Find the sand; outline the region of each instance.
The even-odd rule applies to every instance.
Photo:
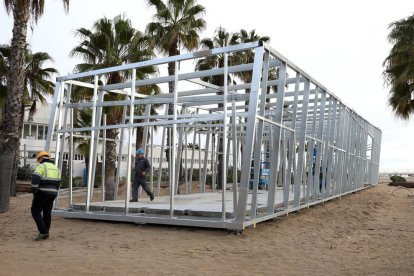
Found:
[[[224,230],[133,224],[58,218],[53,218],[51,236],[48,240],[37,242],[32,240],[38,233],[30,214],[31,195],[21,195],[11,199],[11,207],[9,212],[0,215],[0,275],[269,275],[414,275],[414,197],[408,197],[409,191],[401,189],[391,194],[396,188],[382,183],[374,187],[271,221],[258,224],[256,229],[248,228],[240,235],[233,235]]]

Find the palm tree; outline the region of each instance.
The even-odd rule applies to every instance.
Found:
[[[229,33],[224,27],[220,27],[215,31],[215,35],[212,39],[208,38],[203,39],[200,43],[202,47],[207,49],[211,49],[219,47],[225,47],[231,45],[235,45],[240,43],[240,39],[239,34],[235,33]],[[207,70],[215,68],[224,68],[224,55],[222,54],[220,55],[216,55],[203,58],[198,60],[196,66],[196,70]],[[218,177],[217,186],[220,190],[223,186],[222,180],[223,170],[223,153],[218,156],[218,170],[217,175]],[[222,75],[217,75],[204,78],[202,80],[221,87],[224,86],[224,79]],[[240,63],[240,55],[233,55],[228,58],[229,65],[234,64]],[[219,152],[223,152],[223,139],[219,137]],[[219,103],[217,107],[223,107],[223,103]],[[229,75],[228,83],[232,82]],[[219,94],[223,94],[220,91]]]
[[[74,48],[69,55],[74,56],[78,56],[84,59],[85,63],[78,64],[74,70],[80,72],[121,65],[124,63],[144,61],[152,58],[154,54],[151,48],[148,44],[148,38],[138,31],[133,28],[130,20],[120,15],[111,20],[106,18],[99,19],[94,24],[92,30],[81,28],[76,31],[76,35],[82,39],[79,45]],[[113,140],[118,136],[118,129],[111,129],[106,131],[108,139],[113,139],[106,142],[105,182],[106,190],[105,199],[110,200],[114,199],[115,183],[116,144]],[[138,68],[136,72],[136,76],[131,76],[129,72],[113,72],[101,77],[99,82],[109,84],[122,82],[132,77],[138,79],[142,79],[151,74],[157,73],[155,67],[150,66],[143,68]],[[121,120],[123,107],[105,107],[103,112],[107,115],[107,124],[119,124]],[[138,88],[138,93],[142,93],[151,94],[160,92],[156,85],[148,87],[142,87]],[[110,93],[105,95],[104,101],[111,101],[121,99],[122,95]]]
[[[158,48],[161,52],[170,56],[180,55],[182,48],[190,51],[197,48],[199,44],[199,33],[206,28],[206,22],[201,18],[205,12],[205,8],[201,5],[197,4],[196,0],[166,0],[166,4],[163,0],[147,0],[148,5],[156,7],[156,12],[153,17],[154,21],[149,23],[146,28],[146,32],[152,39],[153,45]],[[168,75],[175,75],[175,64],[172,62],[168,64]],[[169,82],[169,93],[173,93],[174,89],[174,82]],[[173,114],[173,106],[169,105],[168,112],[169,116]],[[166,156],[169,163],[169,149],[166,149]],[[169,145],[170,138],[167,134],[167,145]]]
[[[240,38],[238,33],[229,33],[224,27],[220,27],[215,31],[215,35],[212,39],[208,38],[204,38],[200,43],[201,47],[205,49],[211,49],[219,47],[224,47],[232,45],[240,44]],[[220,55],[216,55],[203,58],[198,60],[196,66],[196,70],[207,70],[215,68],[220,68],[224,67],[224,55],[222,54]],[[219,86],[224,86],[224,78],[220,75],[202,78],[204,79],[202,80]],[[240,63],[240,56],[236,55],[229,56],[229,64],[236,64]],[[229,79],[230,83],[232,81]]]
[[[33,54],[28,50],[26,64],[27,64],[25,72],[26,72],[25,83],[25,92],[23,98],[23,104],[25,107],[29,107],[29,114],[28,121],[32,120],[34,114],[37,110],[37,103],[46,104],[46,95],[53,95],[54,89],[54,83],[50,81],[53,74],[58,73],[56,69],[52,67],[48,67],[44,68],[44,64],[48,62],[53,62],[52,57],[48,53],[44,52],[38,52]]]
[[[388,27],[392,29],[387,39],[393,44],[393,46],[383,64],[385,68],[383,75],[386,83],[390,86],[390,93],[388,102],[397,117],[407,120],[414,111],[414,15],[413,15],[405,19],[391,23]]]
[[[39,102],[43,104],[46,102],[45,96],[53,94],[53,90],[54,84],[50,81],[52,74],[57,73],[57,69],[49,67],[44,68],[45,63],[53,62],[53,60],[48,53],[42,52],[35,53],[33,54],[27,45],[25,65],[24,92],[22,97],[21,110],[19,121],[19,128],[22,129],[23,125],[25,112],[28,107],[29,115],[28,120],[30,121],[37,109],[37,103]],[[0,75],[4,76],[0,89],[7,95],[7,86],[10,81],[8,78],[10,69],[9,61],[11,52],[9,45],[0,45],[0,51],[3,65],[0,69]],[[16,191],[15,186],[15,178],[13,178],[10,187],[11,195],[15,195]],[[18,158],[20,155],[20,139],[19,141],[19,145],[16,150]],[[14,165],[16,174],[19,162],[15,162]]]
[[[25,70],[24,87],[24,91],[22,99],[22,113],[20,119],[22,125],[24,118],[24,112],[28,106],[29,108],[29,114],[28,121],[32,120],[33,116],[37,109],[37,103],[39,102],[45,105],[47,95],[53,95],[54,84],[50,80],[53,74],[58,73],[56,69],[52,67],[44,67],[45,63],[53,62],[53,58],[46,52],[42,52],[32,53],[27,45],[26,49],[27,53],[26,54],[24,72]],[[7,86],[10,81],[8,78],[10,69],[9,61],[11,52],[9,45],[0,45],[0,90],[7,93]]]
[[[44,9],[44,1],[36,0],[3,0],[8,13],[13,13],[13,35],[11,43],[10,68],[10,81],[8,84],[8,90],[5,107],[4,118],[0,126],[0,180],[0,213],[6,212],[9,208],[10,196],[10,186],[16,175],[13,168],[19,157],[19,142],[21,135],[21,128],[19,122],[21,115],[21,105],[24,89],[24,70],[26,50],[26,41],[28,22],[31,18],[35,23],[43,13]],[[66,11],[68,10],[69,4],[69,0],[62,0]]]
[[[240,33],[240,39],[241,43],[246,43],[258,41],[268,42],[271,39],[267,36],[260,36],[256,33],[254,29],[249,32],[241,28]],[[253,63],[254,61],[254,55],[253,51],[249,50],[246,51],[242,53],[243,59],[243,63]],[[238,75],[242,81],[246,83],[250,83],[252,78],[252,71],[247,71],[249,72],[242,72]]]

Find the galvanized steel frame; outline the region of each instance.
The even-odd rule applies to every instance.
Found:
[[[346,105],[335,95],[310,76],[271,47],[260,42],[249,43],[97,70],[57,78],[46,146],[48,151],[54,135],[56,142],[56,162],[62,166],[65,135],[69,133],[69,163],[73,162],[73,137],[75,132],[89,131],[91,139],[89,170],[84,211],[73,209],[72,181],[69,190],[69,205],[65,207],[55,206],[54,214],[68,217],[176,225],[222,228],[239,231],[248,226],[316,204],[357,191],[377,183],[381,143],[381,130],[371,124]],[[100,131],[116,128],[129,130],[127,183],[131,182],[132,148],[132,128],[144,127],[144,145],[146,149],[154,148],[153,139],[147,145],[147,136],[154,126],[161,126],[163,135],[160,160],[166,147],[170,148],[170,210],[168,216],[152,214],[138,215],[129,213],[130,184],[126,188],[124,211],[120,213],[97,212],[89,210],[93,199],[94,168]],[[223,155],[221,202],[221,216],[215,218],[179,216],[174,213],[175,202],[183,143],[187,144],[190,127],[194,129],[190,168],[188,174],[186,165],[185,193],[193,193],[192,182],[197,136],[199,145],[205,144],[204,164],[199,163],[200,193],[206,192],[206,180],[208,160],[213,164],[217,162],[219,153]],[[99,78],[104,74],[119,71],[130,71],[133,77],[139,67],[164,65],[172,62],[175,64],[175,75],[149,78],[145,80],[132,79],[126,82],[108,85],[98,85]],[[196,59],[222,54],[225,62],[223,68],[180,74],[179,62]],[[261,160],[263,150],[270,161],[270,182],[268,186],[266,208],[258,208],[258,186]],[[148,96],[135,93],[136,86],[174,82],[174,93]],[[103,106],[124,106],[124,112],[121,124],[109,125],[101,122]],[[73,128],[73,112],[74,108],[92,108],[92,123],[90,127]],[[93,89],[92,102],[72,103],[71,92],[74,85]],[[247,51],[254,53],[254,62],[250,64],[230,65],[228,56]],[[228,75],[240,72],[251,72],[251,83],[235,84],[227,83]],[[162,104],[167,110],[169,104],[174,106],[174,115],[149,115],[150,104]],[[226,210],[227,171],[231,170],[233,181],[231,186],[233,210]],[[222,75],[225,86],[219,87],[200,81],[202,77]],[[104,102],[103,93],[116,93],[125,95],[125,101]],[[201,84],[202,88],[185,91],[179,89],[183,81]],[[146,105],[146,112],[142,117],[133,112],[137,105]],[[173,133],[170,145],[164,145],[166,132]],[[215,166],[213,166],[213,179],[212,192],[216,191]],[[250,192],[251,166],[253,160],[253,188]],[[116,178],[116,192],[119,182],[120,156]],[[222,152],[218,152],[218,146],[219,136],[223,141]],[[123,145],[123,130],[119,141],[119,153]],[[93,83],[84,83],[84,78],[94,78]],[[276,203],[277,193],[282,195],[282,202]],[[278,75],[269,79],[270,70]],[[237,170],[241,169],[241,176],[239,181]],[[159,194],[160,184],[159,179],[156,186]],[[134,123],[134,119],[141,119],[141,123]],[[106,189],[102,181],[102,193]],[[187,161],[187,146],[184,155]],[[70,123],[65,122],[69,114]],[[251,193],[251,202],[247,200]],[[195,114],[189,113],[190,108]]]

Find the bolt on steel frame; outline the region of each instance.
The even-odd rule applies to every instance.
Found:
[[[48,151],[55,135],[57,164],[62,168],[64,144],[69,143],[69,164],[73,162],[74,136],[87,132],[91,139],[87,191],[82,209],[74,208],[72,186],[72,169],[69,170],[68,206],[64,207],[55,204],[54,214],[66,217],[219,228],[239,231],[248,226],[353,192],[377,183],[378,178],[381,140],[381,131],[339,100],[335,95],[271,47],[260,42],[254,42],[141,62],[70,75],[57,78],[46,148]],[[150,179],[151,187],[156,186],[159,200],[161,165],[165,150],[169,148],[169,213],[133,213],[130,204],[133,128],[144,127],[143,141],[147,156],[153,160],[154,130],[156,125],[162,136],[157,182],[155,186],[152,172]],[[119,129],[120,133],[115,191],[116,198],[120,179],[121,151],[126,142],[128,148],[126,190],[124,199],[115,200],[123,204],[117,211],[96,210],[93,200],[97,153],[101,133],[111,129]],[[220,211],[206,216],[179,210],[176,198],[189,196],[196,193],[217,195],[215,202],[220,205]],[[222,67],[201,71],[181,72],[180,63],[186,61],[194,61],[219,55],[224,61]],[[158,76],[147,79],[136,79],[136,69],[149,66],[161,66],[174,63],[175,76]],[[173,83],[174,92],[149,96],[138,94],[136,89],[143,85]],[[90,127],[74,128],[74,109],[92,109],[92,121]],[[121,122],[117,124],[108,124],[104,117],[103,107],[120,106],[124,108]],[[103,75],[115,72],[128,72],[131,79],[127,81],[108,85],[99,84]],[[76,86],[91,89],[93,93],[92,101],[72,102],[71,93]],[[270,178],[265,190],[259,190],[260,164],[265,161],[269,166]],[[248,64],[232,64],[231,57],[248,54],[254,55],[253,62]],[[185,170],[185,194],[177,195],[179,172],[183,165]],[[199,189],[192,187],[198,143]],[[251,81],[247,83],[228,82],[231,75],[234,79],[243,74],[249,74]],[[104,101],[105,93],[123,94],[125,99],[118,101]],[[165,108],[165,115],[150,115],[151,105],[160,105]],[[222,79],[223,86],[217,86],[201,80],[212,76]],[[183,84],[189,82],[199,88],[187,90]],[[144,115],[138,115],[134,110],[138,107],[145,108]],[[102,179],[102,202],[106,203],[104,193],[105,186]],[[187,153],[188,141],[192,141],[191,155]],[[209,187],[205,178],[211,173],[212,179]],[[169,104],[173,106],[173,115],[167,112]],[[166,133],[170,134],[170,144],[166,145]],[[232,182],[227,184],[227,174],[231,174]],[[124,129],[128,130],[128,140],[124,136]],[[189,170],[187,162],[189,155],[191,160]],[[94,79],[89,84],[85,79]],[[207,169],[210,160],[211,172]],[[186,162],[182,165],[183,155]]]

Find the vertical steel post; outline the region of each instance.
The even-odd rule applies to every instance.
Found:
[[[223,131],[222,135],[223,151],[221,152],[222,156],[222,177],[221,181],[222,185],[222,220],[224,221],[226,218],[226,204],[225,197],[227,186],[227,107],[228,85],[228,54],[224,52],[224,72],[223,76],[224,80],[223,103],[224,110],[223,111]]]
[[[72,181],[73,175],[73,156],[74,146],[73,131],[70,132],[69,149],[69,180],[70,178],[69,187],[69,197],[68,204],[69,208],[73,208],[73,185]],[[70,129],[73,130],[74,126],[74,120],[73,115],[74,117],[74,112],[73,108],[70,108]],[[70,102],[70,98],[68,98],[68,102]]]
[[[101,154],[102,158],[101,163],[101,187],[102,197],[102,201],[105,201],[105,173],[106,165],[105,167],[106,159],[106,128],[105,129],[104,127],[103,132],[102,149]],[[105,126],[106,127],[107,123],[107,114],[104,114],[103,119],[103,126]],[[119,152],[119,157],[118,157],[121,161],[122,163],[122,151]],[[121,131],[123,131],[122,128]]]
[[[92,194],[91,196],[92,177],[94,177],[92,174],[92,167],[94,166],[93,162],[93,158],[90,158],[89,160],[87,186],[86,207],[86,212],[89,212],[90,203]],[[94,75],[94,88],[92,100],[93,106],[92,105],[92,109],[91,128],[95,127],[96,111],[97,96],[98,90],[98,79],[99,81],[98,75]],[[95,143],[91,142],[95,139],[95,131],[91,129],[91,141],[89,153],[90,156],[92,156],[94,152],[94,149]]]
[[[50,153],[50,145],[53,138],[53,134],[55,133],[56,113],[59,109],[59,107],[60,97],[64,97],[63,96],[60,88],[64,86],[64,82],[60,81],[57,81],[55,86],[54,95],[49,122],[48,131],[46,138],[45,147],[45,151]]]
[[[237,136],[236,115],[236,104],[234,99],[233,97],[232,104],[232,137],[233,137],[232,141],[232,145],[233,177],[233,183],[232,187],[233,195],[233,217],[234,217],[236,209],[237,209],[237,205],[238,179],[238,167],[237,163],[238,159]]]
[[[154,139],[154,127],[155,126],[151,125],[150,132],[150,143],[150,163],[151,167],[150,176],[150,187],[152,193],[154,189],[153,184],[153,160],[154,162],[153,157]]]
[[[235,220],[236,224],[239,224],[239,227],[244,228],[243,223],[246,213],[248,193],[250,177],[250,171],[251,161],[253,150],[257,116],[258,100],[260,85],[260,81],[262,74],[262,68],[264,52],[264,46],[260,46],[255,48],[252,80],[249,101],[247,126],[246,131],[244,151],[242,161],[242,170],[238,203]]]
[[[185,140],[184,142],[185,146],[185,163],[184,161],[185,167],[184,175],[185,181],[185,193],[187,194],[189,193],[189,189],[188,184],[189,186],[188,175],[188,161],[187,163],[188,157],[188,139],[187,141],[188,135],[188,130],[187,126],[184,130]]]
[[[216,173],[216,167],[215,165],[217,161],[216,156],[216,137],[214,133],[212,133],[211,136],[212,137],[211,142],[211,167],[212,181],[211,183],[212,187],[212,191],[215,192],[216,184],[216,177],[215,179]],[[208,145],[210,144],[210,140],[208,143],[206,141],[206,145]],[[210,136],[210,133],[207,137],[208,140]],[[213,131],[211,128],[209,129],[212,131]]]
[[[333,102],[333,98],[330,94],[329,102],[328,111],[327,115],[328,117],[326,121],[326,127],[324,133],[323,147],[322,168],[322,197],[324,200],[327,196],[327,174],[329,163],[328,164],[329,149],[330,149],[329,145],[331,129],[331,125]]]
[[[189,181],[189,191],[187,192],[191,193],[192,192],[193,178],[194,160],[195,151],[196,137],[196,130],[194,127],[193,134],[193,138],[191,158],[190,166]]]
[[[316,136],[316,137],[319,141],[316,144],[315,170],[315,173],[313,177],[313,183],[315,183],[314,190],[314,194],[320,195],[322,191],[322,179],[320,178],[321,170],[321,166],[323,158],[322,149],[323,151],[323,134],[325,127],[325,120],[326,98],[326,91],[322,91],[321,96],[321,101],[319,110],[318,129]]]
[[[294,102],[292,108],[293,109],[292,114],[292,120],[291,127],[293,130],[290,135],[290,142],[288,150],[290,154],[288,165],[289,179],[288,185],[283,188],[283,199],[284,209],[287,210],[289,206],[289,195],[290,187],[292,184],[292,167],[294,172],[296,161],[296,130],[297,112],[298,106],[299,88],[301,81],[301,75],[297,71],[295,81]]]
[[[119,187],[120,175],[122,160],[122,159],[118,158],[116,170],[114,196],[114,200],[117,200],[118,191]],[[123,128],[122,130],[121,128],[120,136],[118,152],[121,153],[122,153],[123,146],[124,134],[125,128]],[[127,107],[126,104],[123,108],[123,112],[121,122],[121,124],[125,124],[126,119],[126,115]],[[125,96],[125,101],[129,100],[128,99],[128,96]]]
[[[184,128],[182,125],[179,129],[178,134],[178,145],[177,160],[175,170],[176,176],[175,174],[176,188],[175,193],[178,194],[179,186],[179,180],[182,163],[182,152],[183,142]],[[183,107],[182,110],[181,114],[186,114],[186,107]]]
[[[307,153],[308,151],[308,161],[307,174],[306,197],[306,203],[309,203],[310,197],[311,195],[313,200],[317,199],[317,194],[313,193],[315,192],[314,185],[315,185],[314,181],[313,176],[316,172],[314,167],[315,163],[314,152],[316,142],[314,139],[316,135],[316,125],[318,109],[319,99],[319,87],[316,87],[314,95],[313,113],[312,117],[311,126],[311,134],[310,132],[311,139],[309,139]]]
[[[63,111],[64,89],[64,84],[60,87],[61,89],[60,93],[61,95],[59,99],[59,108],[58,123],[56,131],[56,141],[55,160],[55,164],[59,166],[58,161],[59,163],[61,153],[60,150],[61,150],[60,146],[61,142],[61,138],[62,134],[61,135],[60,131],[62,128],[62,120],[63,114],[62,116]]]
[[[207,177],[208,157],[209,148],[210,144],[210,138],[212,130],[212,128],[208,128],[208,130],[206,134],[206,140],[204,153],[203,160],[204,160],[203,163],[202,182],[200,188],[201,188],[201,192],[205,192],[206,183]],[[213,192],[215,188],[213,184],[212,183],[212,186]],[[201,159],[199,161],[201,164]],[[212,148],[214,147],[212,144]]]
[[[302,184],[303,176],[304,161],[306,132],[307,126],[308,104],[309,100],[310,86],[310,82],[307,78],[305,81],[302,108],[301,121],[299,137],[298,161],[295,175],[294,180],[294,206],[297,207],[300,205],[300,201],[301,197],[300,190]]]
[[[330,113],[331,118],[329,130],[329,136],[327,145],[328,147],[328,156],[327,163],[326,178],[327,196],[332,196],[333,190],[332,176],[333,162],[333,152],[334,140],[334,136],[336,128],[337,103],[337,99],[333,99],[332,103],[333,105],[331,115]]]
[[[253,154],[254,162],[253,171],[254,169],[253,187],[251,203],[251,207],[250,218],[255,220],[257,209],[257,202],[259,179],[259,174],[261,166],[262,148],[263,137],[264,123],[262,119],[259,119],[256,135],[256,140],[254,146],[254,150]],[[259,106],[259,116],[264,117],[265,113],[267,90],[267,86],[269,66],[269,53],[267,50],[264,54],[263,73],[261,83],[260,93],[259,97],[260,101]]]
[[[134,67],[132,70],[132,74],[130,98],[129,108],[128,135],[128,148],[127,169],[126,186],[125,193],[126,191],[125,198],[125,215],[127,216],[129,213],[129,201],[131,193],[131,177],[132,157],[133,153],[132,149],[133,139],[133,128],[132,126],[134,118],[135,104],[135,88],[136,74],[136,70]]]
[[[165,126],[164,125],[162,135],[162,139],[160,153],[160,157],[158,174],[157,181],[157,197],[161,196],[160,195],[160,190],[161,184],[160,186],[162,175],[162,166],[163,162],[164,148],[166,133],[167,130]],[[165,108],[165,114],[163,115],[168,115],[168,113],[169,105],[167,104]],[[168,149],[168,144],[167,147]]]
[[[93,150],[94,150],[92,156],[89,157],[94,160],[93,161],[94,166],[90,168],[92,171],[92,177],[93,175],[90,195],[92,201],[92,198],[94,190],[95,179],[96,173],[96,169],[98,150],[98,144],[100,136],[100,130],[94,130],[95,134],[94,136],[94,140],[91,140],[91,143],[94,143]],[[102,113],[103,107],[101,106],[96,108],[95,126],[101,126],[102,117]],[[102,103],[104,99],[104,93],[103,91],[99,91],[98,98],[98,103]]]
[[[267,213],[271,214],[274,213],[274,208],[275,202],[277,181],[276,179],[280,162],[280,149],[281,131],[282,131],[280,126],[271,126],[271,148],[272,148],[270,156],[271,162],[271,170],[270,168],[271,178],[268,187],[268,192]],[[283,61],[279,67],[277,89],[277,96],[275,105],[276,111],[275,109],[274,121],[279,124],[282,124],[283,118],[283,111],[285,91],[285,87],[287,68],[287,64]]]
[[[173,218],[174,214],[174,194],[176,181],[175,177],[176,175],[174,169],[175,169],[176,155],[176,147],[175,149],[176,137],[175,137],[177,130],[177,124],[175,121],[172,127],[172,134],[170,137],[172,149],[171,147],[170,150],[172,157],[170,160],[171,164],[172,173],[170,176],[171,193],[170,194],[170,218]],[[174,112],[173,113],[173,120],[176,121],[177,119],[177,110],[178,104],[177,106],[178,94],[178,80],[179,68],[178,63],[179,62],[175,61],[175,65],[174,86],[174,93],[173,108]]]

